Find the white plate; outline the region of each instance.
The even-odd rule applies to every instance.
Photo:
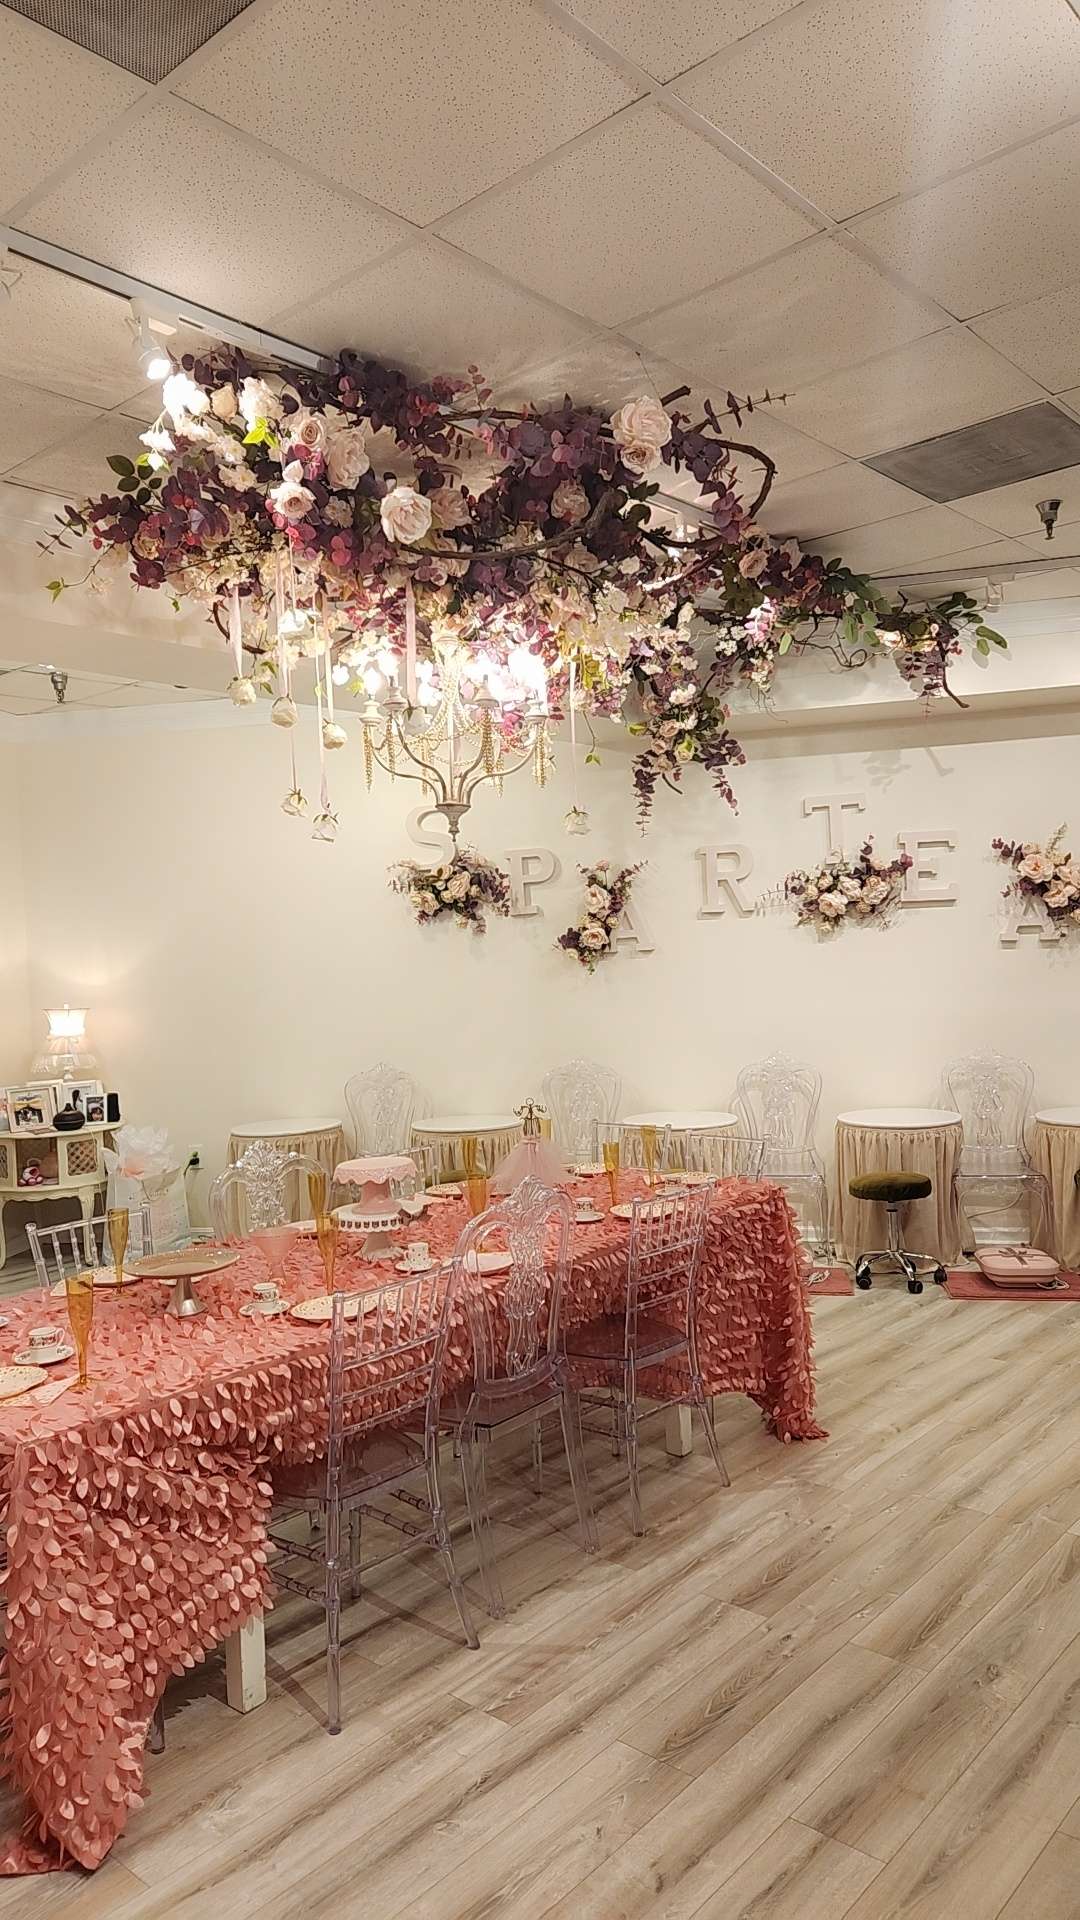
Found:
[[[14,1364],[22,1369],[53,1365],[73,1357],[76,1351],[73,1345],[61,1345],[51,1351],[45,1352],[36,1348],[28,1348],[14,1356]]]
[[[35,1364],[33,1367],[17,1367],[9,1365],[0,1365],[0,1400],[6,1400],[41,1385],[47,1378],[46,1372]]]
[[[333,1317],[333,1296],[324,1294],[298,1303],[289,1309],[290,1318],[306,1323],[328,1323]],[[346,1309],[346,1319],[357,1318],[360,1303],[356,1296],[352,1296]],[[378,1291],[362,1296],[365,1313],[375,1307],[379,1298]]]
[[[512,1265],[512,1258],[509,1252],[472,1252],[466,1257],[465,1264],[466,1270],[483,1274],[493,1274],[508,1271]]]
[[[601,1212],[594,1210],[587,1213],[574,1213],[574,1224],[593,1224],[601,1222],[604,1217]]]
[[[601,1162],[587,1162],[574,1164],[568,1170],[573,1174],[583,1177],[588,1177],[604,1173],[606,1170]]]
[[[441,1183],[434,1188],[427,1190],[427,1198],[435,1201],[460,1198],[462,1193],[462,1187],[460,1183],[451,1182],[447,1183]]]
[[[623,1202],[613,1206],[610,1210],[612,1216],[624,1220],[630,1220],[633,1216],[633,1207],[631,1203]]]
[[[435,1260],[430,1260],[422,1266],[409,1266],[405,1261],[398,1261],[394,1263],[396,1272],[401,1275],[412,1276],[420,1276],[436,1269],[440,1263]]]

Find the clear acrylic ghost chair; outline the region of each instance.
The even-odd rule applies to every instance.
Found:
[[[620,1170],[652,1172],[655,1176],[664,1176],[671,1170],[673,1162],[672,1133],[670,1126],[652,1126],[615,1121],[597,1123],[595,1158],[602,1166],[604,1141],[618,1143]]]
[[[274,1508],[269,1529],[275,1582],[323,1606],[326,1616],[329,1733],[341,1729],[340,1649],[342,1599],[352,1598],[372,1568],[422,1545],[439,1554],[468,1646],[479,1644],[456,1563],[439,1478],[440,1405],[455,1280],[446,1266],[436,1274],[392,1282],[361,1294],[335,1293],[329,1337],[328,1417],[326,1458],[277,1471],[274,1477]],[[359,1553],[364,1518],[403,1535],[403,1545],[364,1564]],[[306,1531],[294,1523],[298,1513],[323,1523]],[[423,1494],[412,1490],[422,1475]]]
[[[27,1236],[37,1278],[43,1291],[48,1292],[58,1282],[62,1287],[67,1275],[87,1270],[111,1272],[114,1265],[108,1238],[108,1217],[106,1213],[88,1219],[45,1228],[28,1225]],[[129,1238],[126,1259],[133,1259],[153,1252],[150,1207],[146,1204],[129,1210]]]
[[[596,1165],[596,1124],[613,1120],[618,1105],[621,1083],[614,1070],[585,1059],[574,1059],[548,1073],[541,1083],[541,1099],[552,1118],[554,1140],[568,1161],[578,1165]]]
[[[495,1435],[525,1426],[533,1431],[535,1461],[539,1422],[558,1412],[578,1519],[586,1553],[597,1551],[598,1541],[586,1471],[578,1398],[569,1377],[560,1342],[560,1312],[570,1256],[571,1206],[565,1192],[548,1189],[530,1176],[507,1197],[471,1221],[460,1235],[453,1257],[455,1297],[467,1310],[473,1346],[472,1382],[443,1400],[439,1417],[452,1432],[460,1457],[468,1512],[489,1609],[495,1617],[506,1612],[492,1538],[486,1455]],[[511,1260],[509,1271],[484,1275],[477,1257],[495,1236],[504,1241]]]
[[[345,1099],[350,1116],[357,1156],[409,1151],[412,1123],[421,1102],[416,1082],[405,1071],[385,1063],[379,1064],[353,1075],[345,1085]]]
[[[676,1165],[671,1174],[677,1183],[680,1171],[692,1176],[720,1180],[738,1178],[754,1181],[760,1179],[766,1144],[764,1140],[713,1130],[705,1130],[686,1133],[672,1150]]]
[[[1049,1184],[1031,1162],[1024,1138],[1034,1089],[1034,1071],[1026,1062],[989,1051],[960,1058],[946,1066],[944,1077],[948,1100],[961,1115],[963,1126],[962,1147],[953,1180],[953,1192],[970,1250],[975,1244],[1013,1243],[1024,1233],[1036,1245],[1051,1227]]]
[[[296,1152],[283,1152],[269,1142],[255,1140],[235,1162],[216,1177],[209,1190],[208,1207],[212,1230],[217,1239],[227,1239],[233,1231],[230,1203],[235,1193],[236,1215],[241,1235],[263,1228],[280,1225],[290,1219],[290,1184],[293,1176],[319,1175],[326,1179],[325,1169],[312,1156]],[[311,1210],[306,1182],[300,1187],[300,1204],[306,1216]]]
[[[737,1077],[734,1104],[745,1134],[764,1143],[759,1177],[782,1186],[793,1204],[802,1238],[816,1253],[828,1255],[831,1248],[828,1193],[823,1164],[813,1145],[814,1129],[821,1093],[821,1075],[813,1067],[777,1052],[742,1069]]]
[[[631,1225],[625,1313],[605,1315],[567,1332],[566,1348],[569,1361],[590,1375],[602,1372],[615,1430],[626,1449],[633,1533],[643,1534],[637,1433],[641,1419],[673,1405],[688,1406],[700,1414],[711,1454],[724,1485],[731,1484],[713,1430],[711,1404],[703,1385],[696,1340],[696,1297],[705,1221],[711,1190],[705,1186],[634,1199]],[[654,1378],[657,1368],[678,1375],[681,1384],[674,1388]],[[638,1397],[642,1390],[652,1404],[643,1415]],[[594,1394],[582,1395],[589,1405],[597,1403]]]

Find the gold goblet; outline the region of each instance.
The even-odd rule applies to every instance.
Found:
[[[89,1384],[87,1363],[89,1338],[94,1308],[94,1273],[90,1270],[65,1274],[65,1289],[68,1317],[77,1352],[79,1371],[77,1386],[79,1390],[85,1390]]]
[[[335,1271],[340,1229],[337,1216],[323,1212],[316,1215],[316,1231],[320,1255],[323,1263],[327,1294],[332,1294],[334,1290]]]
[[[463,1169],[466,1178],[470,1179],[476,1177],[478,1170],[478,1141],[476,1136],[462,1136],[460,1142]]]
[[[642,1154],[646,1176],[646,1184],[651,1188],[655,1183],[657,1156],[657,1130],[655,1125],[644,1124],[639,1128],[642,1146]]]
[[[602,1147],[604,1167],[608,1180],[612,1208],[618,1203],[618,1178],[620,1167],[620,1146],[619,1139],[603,1140]]]
[[[109,1209],[107,1213],[107,1233],[114,1266],[114,1273],[118,1290],[122,1294],[125,1283],[123,1264],[129,1242],[130,1226],[130,1213],[127,1207]]]
[[[468,1208],[472,1217],[476,1217],[488,1208],[490,1183],[487,1175],[474,1175],[467,1180]]]
[[[308,1194],[313,1216],[316,1221],[327,1211],[327,1176],[325,1170],[321,1169],[307,1173]]]

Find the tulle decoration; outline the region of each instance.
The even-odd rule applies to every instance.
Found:
[[[512,1149],[495,1168],[491,1184],[493,1193],[509,1193],[528,1176],[549,1187],[568,1186],[571,1181],[570,1173],[551,1141],[539,1136],[527,1136]]]

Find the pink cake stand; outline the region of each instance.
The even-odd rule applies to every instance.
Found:
[[[367,1231],[361,1251],[363,1258],[375,1261],[392,1259],[397,1255],[388,1235],[402,1224],[401,1211],[389,1192],[391,1183],[415,1174],[415,1164],[409,1156],[402,1154],[362,1157],[341,1163],[335,1170],[335,1180],[341,1184],[356,1186],[360,1191],[359,1201],[338,1210],[342,1221],[354,1228]]]

